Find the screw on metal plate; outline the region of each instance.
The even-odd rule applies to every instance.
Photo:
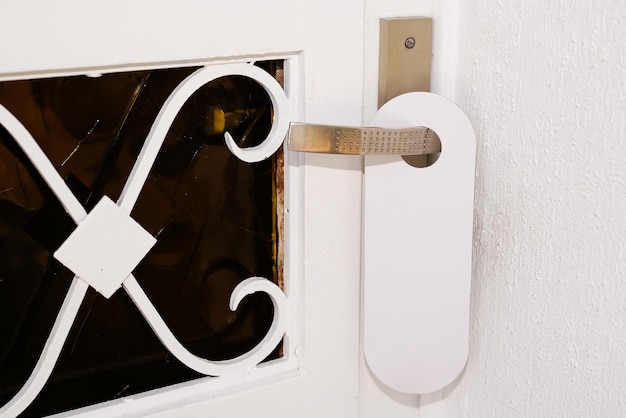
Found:
[[[414,37],[409,37],[405,40],[404,44],[407,49],[411,49],[416,45],[416,41]]]

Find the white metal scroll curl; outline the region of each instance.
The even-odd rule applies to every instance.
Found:
[[[257,146],[246,148],[241,148],[237,146],[229,132],[225,132],[225,142],[230,151],[236,156],[243,161],[252,162],[260,161],[268,158],[275,153],[282,144],[286,136],[290,121],[289,108],[284,91],[275,79],[265,72],[254,66],[250,65],[247,67],[241,67],[241,72],[236,74],[254,78],[267,92],[272,103],[274,118],[271,129],[263,143]]]
[[[188,367],[202,374],[213,376],[218,376],[254,367],[270,354],[281,340],[285,332],[287,324],[287,302],[284,294],[280,288],[273,283],[261,277],[251,277],[240,283],[233,291],[230,302],[230,309],[234,311],[244,297],[258,291],[268,293],[273,303],[274,312],[272,324],[264,339],[251,350],[233,359],[217,361],[211,361],[197,356],[188,351],[176,338],[160,316],[135,278],[132,275],[122,283],[125,290],[140,309],[142,314],[161,341],[174,356]]]
[[[189,97],[200,88],[211,81],[223,76],[240,75],[253,79],[263,86],[272,101],[274,120],[268,137],[258,146],[245,149],[239,148],[227,132],[225,136],[226,144],[234,155],[246,162],[260,161],[269,157],[281,146],[287,131],[289,120],[287,99],[280,85],[268,74],[259,68],[248,64],[231,64],[204,68],[193,73],[179,85],[169,97],[156,118],[117,204],[121,209],[130,214],[153,165],[173,120]],[[273,321],[267,335],[250,351],[231,360],[212,361],[193,355],[175,338],[132,274],[123,281],[122,285],[164,345],[183,363],[194,370],[205,375],[217,376],[252,368],[262,361],[279,343],[286,331],[288,319],[288,305],[283,291],[275,284],[261,277],[252,277],[245,280],[236,287],[231,295],[230,308],[235,311],[244,297],[256,292],[264,292],[270,296],[274,309]],[[0,417],[15,417],[25,410],[39,393],[51,374],[89,285],[77,276],[73,280],[39,359],[29,378],[17,394],[0,409]],[[0,105],[0,122],[13,137],[77,225],[88,215],[29,132],[7,109]]]
[[[231,75],[241,75],[255,80],[266,90],[272,102],[274,118],[268,137],[258,146],[242,149],[235,144],[230,134],[225,134],[226,145],[234,155],[246,162],[256,162],[267,158],[277,151],[284,141],[289,125],[289,108],[285,94],[278,82],[263,70],[250,64],[229,64],[225,65],[205,67],[193,73],[180,83],[167,99],[153,124],[136,163],[122,192],[118,205],[129,214],[133,207],[154,163],[168,131],[180,110],[191,95],[204,85],[218,78]]]

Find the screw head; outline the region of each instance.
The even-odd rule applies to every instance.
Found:
[[[404,44],[407,49],[412,49],[415,45],[416,43],[415,38],[411,37],[409,37],[405,40]]]

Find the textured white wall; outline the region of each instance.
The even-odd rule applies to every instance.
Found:
[[[446,417],[626,417],[626,2],[611,0],[574,1],[546,0],[541,2],[466,0],[460,13],[459,98],[477,131],[478,145],[474,265],[471,323],[470,358],[464,375],[444,392],[443,413]]]

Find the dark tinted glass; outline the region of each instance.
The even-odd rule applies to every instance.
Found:
[[[250,350],[266,334],[273,312],[270,300],[262,295],[247,297],[235,314],[228,309],[228,299],[235,285],[252,275],[278,281],[276,191],[282,182],[276,157],[254,165],[240,162],[225,148],[223,134],[226,129],[243,146],[254,146],[263,140],[271,128],[272,108],[266,93],[258,84],[247,78],[231,75],[209,83],[190,98],[174,122],[131,216],[159,241],[133,273],[178,339],[193,353],[209,359],[229,359]],[[96,78],[81,76],[5,82],[0,84],[0,102],[26,126],[88,212],[105,194],[116,202],[158,111],[172,90],[197,68],[173,69],[109,74]],[[76,227],[7,131],[0,126],[0,404],[6,403],[25,382],[42,350],[73,275],[51,255]],[[128,296],[120,289],[109,300],[89,289],[50,381],[24,416],[40,416],[197,378],[198,374],[186,368],[165,350]],[[280,73],[280,61],[259,64],[272,73]]]

